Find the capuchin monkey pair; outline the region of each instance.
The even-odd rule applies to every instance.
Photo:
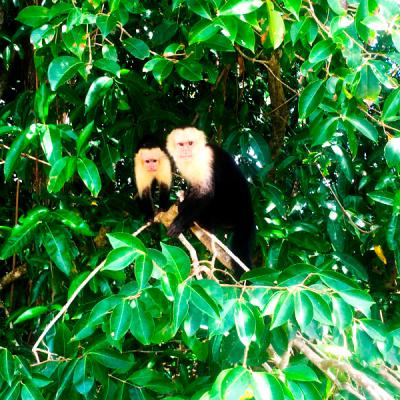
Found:
[[[204,132],[193,127],[186,127],[173,130],[167,137],[166,149],[188,185],[183,201],[178,204],[178,214],[169,228],[167,234],[173,237],[177,236],[192,226],[195,221],[203,228],[212,231],[218,227],[229,228],[232,232],[231,251],[245,264],[251,269],[251,245],[255,231],[255,225],[251,198],[248,183],[231,155],[218,146],[207,144]],[[160,193],[159,203],[161,211],[167,209],[169,204],[169,194],[172,180],[171,165],[169,157],[161,148],[151,143],[142,143],[135,157],[135,176],[142,210],[148,219],[152,219],[154,215],[151,193],[153,186],[158,184]],[[234,265],[235,270],[240,271],[239,267]]]

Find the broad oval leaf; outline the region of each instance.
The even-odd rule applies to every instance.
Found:
[[[240,399],[246,392],[249,386],[250,382],[250,372],[246,369],[241,366],[232,369],[228,372],[224,378],[221,383],[221,389],[222,399],[226,400],[235,399]]]
[[[76,158],[69,156],[60,159],[53,165],[49,173],[49,178],[47,190],[51,193],[56,193],[60,191],[68,180],[72,178],[76,170]]]
[[[173,316],[174,330],[177,331],[186,317],[188,313],[190,296],[190,290],[186,287],[186,283],[184,282],[179,284],[175,293],[173,305]]]
[[[309,61],[313,64],[315,64],[324,60],[325,60],[333,54],[335,48],[335,44],[330,40],[328,38],[327,40],[323,40],[314,45],[310,53],[309,57]]]
[[[182,60],[176,65],[176,69],[179,75],[184,79],[190,81],[198,81],[202,80],[202,71],[203,69],[201,64],[195,61],[190,61]]]
[[[79,175],[87,188],[88,188],[93,196],[97,197],[101,189],[101,181],[99,173],[96,164],[91,160],[85,157],[80,157],[77,161],[77,168]]]
[[[378,138],[378,132],[374,125],[373,125],[365,118],[363,118],[357,115],[351,114],[353,115],[348,115],[344,117],[348,122],[362,134],[366,137],[374,142],[377,142]]]
[[[48,14],[50,10],[46,7],[36,5],[32,5],[24,8],[21,10],[16,18],[18,21],[26,25],[30,26],[34,28],[38,27],[48,22],[49,18]]]
[[[294,303],[295,317],[301,329],[304,331],[311,322],[313,318],[313,306],[309,298],[304,294],[300,291],[295,293],[294,298]]]
[[[13,357],[10,351],[6,348],[1,348],[0,351],[0,362],[2,366],[2,368],[0,368],[0,376],[10,387],[11,385],[13,380],[15,369],[15,365]]]
[[[86,113],[87,112],[94,108],[100,100],[104,98],[105,95],[111,87],[113,83],[113,78],[108,77],[104,76],[96,79],[91,85],[88,91],[85,100]]]
[[[389,167],[393,167],[397,169],[399,172],[400,168],[400,138],[395,137],[388,141],[388,142],[385,147],[384,151],[384,155],[387,163]]]
[[[130,331],[135,338],[140,342],[145,345],[151,344],[151,339],[155,331],[155,326],[154,321],[151,315],[145,309],[142,305],[140,301],[134,300],[132,303],[132,319],[130,327]]]
[[[84,63],[79,60],[78,58],[69,56],[61,56],[52,60],[49,66],[48,71],[48,76],[51,88],[54,91],[73,77],[80,69],[84,68]]]
[[[256,320],[254,315],[250,307],[245,303],[241,301],[238,301],[235,306],[234,311],[234,315],[236,330],[238,334],[240,340],[245,347],[249,346],[252,340],[256,330]]]
[[[129,38],[125,40],[124,39],[123,44],[125,48],[130,54],[139,59],[142,60],[149,57],[150,55],[150,50],[147,44],[142,40],[135,38]]]
[[[221,8],[219,11],[219,15],[241,15],[250,13],[260,8],[264,3],[260,0],[228,0]]]
[[[321,103],[325,89],[324,85],[324,81],[320,80],[316,80],[308,85],[302,92],[300,95],[298,106],[299,110],[299,117],[303,119],[307,118],[318,106]]]
[[[79,394],[85,395],[89,393],[92,388],[94,384],[94,377],[90,375],[91,369],[86,357],[78,360],[76,364],[74,371],[73,380],[74,387]]]
[[[397,89],[390,93],[390,94],[386,99],[384,105],[382,113],[382,120],[385,121],[390,121],[390,120],[398,118],[400,109],[400,89]]]
[[[271,374],[264,372],[251,372],[251,385],[253,389],[255,400],[263,400],[268,399],[281,400],[285,399],[282,388],[278,380]]]
[[[28,309],[18,316],[18,317],[14,322],[14,324],[16,324],[32,319],[36,318],[41,315],[48,312],[48,307],[46,306],[37,306],[29,309]]]
[[[271,326],[271,330],[284,324],[292,317],[294,310],[294,297],[292,293],[284,292],[279,299],[278,303],[277,303],[275,311],[272,317]]]
[[[132,310],[130,306],[129,301],[123,300],[113,309],[110,321],[110,329],[113,340],[119,340],[123,338],[128,331],[131,323],[132,315]]]
[[[112,250],[107,256],[103,270],[119,271],[123,269],[132,264],[134,260],[140,256],[142,252],[136,249],[128,247],[119,247],[119,248]]]
[[[140,255],[136,260],[134,272],[135,272],[135,276],[140,290],[145,288],[145,287],[151,276],[153,270],[153,266],[152,259],[148,256],[145,253],[144,255]]]

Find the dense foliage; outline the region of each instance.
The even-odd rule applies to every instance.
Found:
[[[400,4],[398,0],[172,0],[44,0],[40,5],[7,0],[0,0],[1,61],[0,86],[0,399],[249,399],[397,398],[400,388],[400,302],[398,284],[400,253]],[[172,128],[192,124],[206,131],[210,140],[233,153],[250,183],[258,228],[254,254],[255,268],[237,281],[216,262],[213,278],[196,279],[189,253],[178,240],[168,238],[162,224],[145,227],[135,201],[132,162],[133,152],[142,135],[150,132],[164,138]],[[210,268],[214,260],[188,232],[203,267]]]

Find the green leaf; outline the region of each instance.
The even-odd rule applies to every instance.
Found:
[[[367,193],[367,196],[376,202],[390,206],[393,206],[394,200],[394,194],[389,192],[381,191],[373,191],[375,192],[371,192]]]
[[[18,134],[17,138],[13,141],[7,153],[4,166],[4,171],[5,179],[8,180],[11,176],[15,169],[17,162],[21,159],[21,154],[31,143],[37,135],[38,131],[35,124],[34,124],[29,127],[30,128]]]
[[[110,327],[111,333],[113,340],[119,340],[123,338],[128,331],[131,323],[132,315],[132,310],[130,306],[129,301],[122,300],[113,310],[110,320]]]
[[[78,173],[85,185],[90,191],[93,196],[97,197],[101,189],[101,181],[99,173],[96,164],[91,160],[85,157],[80,157],[77,161],[77,169]]]
[[[350,183],[352,183],[354,179],[353,166],[351,159],[348,154],[344,152],[343,148],[338,145],[334,144],[331,147],[331,148],[340,167],[338,171],[343,172],[345,176]]]
[[[2,248],[0,254],[0,259],[5,259],[12,256],[13,254],[21,251],[26,245],[31,243],[37,231],[41,224],[45,221],[48,216],[49,212],[46,208],[42,207],[38,207],[30,211],[26,217],[21,217],[18,224],[13,227],[11,234],[7,239]]]
[[[339,252],[334,252],[333,254],[335,258],[336,258],[348,269],[358,277],[363,280],[366,281],[368,280],[368,275],[365,268],[357,259],[350,255],[345,253]]]
[[[90,375],[90,369],[86,358],[81,358],[83,359],[78,360],[77,364],[76,364],[73,377],[73,381],[74,387],[79,394],[83,395],[87,395],[93,387],[94,383],[94,377]]]
[[[339,117],[328,117],[328,119],[324,120],[321,125],[321,120],[315,122],[312,126],[311,134],[313,138],[313,146],[320,146],[326,142],[330,142],[334,134],[337,130]]]
[[[113,84],[113,78],[104,76],[96,79],[91,85],[87,93],[85,100],[85,104],[86,112],[88,112],[95,107],[100,100],[102,100]]]
[[[284,324],[292,317],[294,310],[294,298],[293,294],[288,292],[284,292],[281,296],[276,306],[275,311],[272,317],[271,326],[271,330]]]
[[[51,94],[50,90],[46,84],[42,83],[37,90],[35,94],[35,98],[34,107],[35,113],[42,123],[45,123],[47,119],[50,105],[55,98],[55,94]]]
[[[338,292],[338,293],[346,303],[347,303],[364,314],[368,318],[370,318],[371,310],[370,311],[371,306],[375,303],[369,294],[362,290],[352,289],[353,290],[342,291]]]
[[[314,319],[318,321],[323,324],[330,325],[332,324],[332,313],[330,308],[328,304],[321,295],[308,290],[302,292],[308,297],[313,305],[313,311]]]
[[[155,326],[154,321],[150,313],[146,312],[140,301],[134,300],[132,303],[132,319],[130,327],[130,331],[135,338],[140,342],[145,345],[151,344],[151,339],[155,331]]]
[[[399,117],[400,103],[400,88],[391,92],[384,102],[384,105],[381,119],[384,121],[388,121],[395,120]]]
[[[315,64],[317,63],[325,60],[332,55],[336,47],[336,46],[331,40],[327,39],[328,40],[322,40],[313,46],[309,56],[309,59],[310,63]]]
[[[366,102],[367,104],[375,102],[378,98],[381,91],[381,87],[379,81],[376,76],[372,70],[370,65],[364,65],[361,69],[359,76],[359,81],[356,87],[354,92],[355,96],[361,100]]]
[[[133,261],[143,254],[143,253],[134,248],[126,247],[121,247],[111,251],[107,256],[105,264],[102,270],[118,271],[124,269],[128,266],[133,263]]]
[[[51,165],[54,165],[57,161],[61,159],[62,155],[61,134],[59,129],[54,126],[42,125],[41,126],[37,125],[37,130],[38,128],[42,148],[45,154],[47,159]]]
[[[42,395],[39,390],[34,384],[32,381],[27,380],[22,383],[21,396],[21,400],[45,400],[45,399]]]
[[[76,170],[76,157],[64,157],[55,162],[51,169],[49,173],[48,190],[51,193],[56,193],[60,191],[68,180],[72,178]]]
[[[297,363],[287,366],[283,371],[287,379],[298,381],[310,382],[312,381],[319,382],[318,378],[316,374],[312,368],[303,363]]]
[[[251,26],[248,24],[240,20],[237,21],[238,24],[238,28],[235,40],[235,42],[241,46],[246,48],[254,52],[255,44],[255,35],[253,30]]]
[[[366,137],[374,142],[377,142],[378,138],[378,132],[375,127],[375,126],[370,123],[367,119],[354,114],[350,114],[352,115],[347,115],[343,117],[347,121],[356,129],[362,134]]]
[[[235,306],[234,311],[234,315],[236,330],[238,334],[240,340],[244,346],[248,347],[252,340],[256,330],[256,320],[251,308],[245,303],[241,301],[238,301]]]
[[[113,146],[111,146],[106,143],[105,144],[101,151],[100,156],[102,166],[107,174],[111,181],[115,181],[115,170],[117,162],[121,159],[121,157],[117,148]]]
[[[52,212],[52,216],[57,219],[72,230],[77,233],[89,236],[93,236],[93,233],[90,228],[88,224],[78,213],[78,211],[74,211],[66,209],[60,209]]]
[[[72,78],[79,70],[84,68],[84,63],[79,60],[78,58],[69,56],[61,56],[52,60],[49,65],[48,72],[48,77],[50,84],[52,90],[54,91]]]
[[[302,0],[283,0],[285,7],[288,10],[294,15],[295,15],[296,19],[299,20],[299,14],[302,2]]]
[[[210,20],[212,19],[210,11],[210,9],[206,0],[187,0],[187,4],[189,9],[196,14],[202,17]]]
[[[271,0],[267,0],[268,20],[269,21],[268,28],[268,40],[270,41],[273,48],[276,49],[282,44],[284,38],[285,32],[285,27],[283,19],[280,13],[274,10],[273,2]]]
[[[77,154],[79,155],[84,153],[83,149],[85,149],[85,145],[87,144],[89,138],[93,131],[94,125],[94,121],[92,121],[86,125],[82,130],[79,135],[76,142],[77,142]]]
[[[337,14],[340,15],[345,15],[347,12],[347,4],[346,2],[342,2],[342,0],[328,0],[329,7]]]
[[[93,308],[90,313],[89,318],[87,322],[88,325],[96,325],[103,322],[107,315],[109,313],[119,304],[120,304],[123,299],[120,296],[114,295],[106,298],[95,304]]]
[[[166,258],[168,263],[166,268],[169,272],[173,273],[180,283],[187,279],[190,273],[191,265],[190,259],[186,253],[181,249],[177,247],[172,246],[161,243],[162,252]]]
[[[386,145],[385,144],[384,155],[388,166],[392,168],[393,167],[400,171],[400,138],[395,137],[388,141]]]
[[[108,36],[109,33],[113,31],[116,27],[118,20],[114,14],[109,15],[101,14],[103,15],[98,15],[96,19],[96,23],[100,30],[104,38]]]
[[[179,328],[186,317],[188,313],[190,296],[191,291],[187,287],[185,282],[179,284],[176,291],[174,296],[173,307],[173,315],[174,331],[176,332]]]
[[[105,58],[101,59],[98,59],[94,61],[93,66],[103,71],[109,72],[110,73],[114,75],[117,75],[121,68],[119,64],[116,61]]]
[[[202,65],[199,63],[195,61],[187,60],[182,60],[176,65],[176,69],[179,75],[184,79],[188,81],[199,81],[203,79],[202,74]]]
[[[15,371],[15,365],[13,357],[11,353],[8,349],[4,348],[0,348],[0,361],[2,368],[0,368],[0,376],[10,387],[12,383]]]
[[[46,7],[33,5],[24,8],[21,10],[16,18],[19,22],[32,27],[35,28],[47,23],[49,19],[48,15],[49,9]]]
[[[73,259],[71,245],[71,239],[69,233],[61,226],[56,226],[45,223],[44,224],[42,229],[43,233],[41,237],[42,241],[47,253],[58,269],[69,277],[74,267],[73,263]]]
[[[241,15],[250,13],[256,10],[262,6],[263,2],[260,0],[228,0],[222,7],[219,11],[219,15]]]
[[[332,296],[333,320],[336,327],[343,333],[345,329],[351,326],[353,318],[353,313],[351,308],[341,297],[334,295],[336,296]]]
[[[136,260],[135,267],[134,272],[135,270],[135,276],[139,286],[140,291],[141,290],[145,288],[151,276],[153,270],[153,266],[152,259],[146,255],[140,255]]]
[[[280,400],[284,400],[284,396],[282,388],[278,380],[271,374],[264,372],[251,372],[250,380],[253,391],[255,400],[262,400],[269,399]]]
[[[218,306],[216,303],[207,293],[201,286],[200,286],[193,283],[187,286],[190,290],[190,304],[196,307],[200,311],[205,314],[214,319],[218,319],[220,315]]]
[[[129,38],[125,40],[124,39],[123,44],[125,48],[130,54],[139,59],[142,60],[149,57],[150,55],[150,50],[147,44],[143,41],[139,39],[135,38]]]
[[[111,350],[106,348],[102,348],[98,347],[88,351],[88,355],[96,361],[107,368],[113,369],[117,369],[126,370],[130,368],[134,365],[134,359],[132,354],[120,354],[115,350]]]
[[[86,33],[83,26],[76,26],[67,32],[63,32],[62,38],[65,45],[68,50],[82,61],[82,57],[84,53],[87,48],[87,40]]]
[[[318,106],[321,103],[325,89],[324,85],[324,81],[320,80],[316,80],[308,85],[305,89],[301,92],[298,105],[299,111],[299,118],[303,119],[307,118]]]
[[[193,44],[203,42],[209,39],[217,33],[221,29],[214,22],[205,20],[201,20],[193,26],[189,33],[189,44]]]
[[[392,32],[392,40],[393,44],[398,52],[400,53],[400,29],[393,29]]]
[[[28,309],[18,316],[18,317],[14,322],[14,324],[18,324],[25,321],[37,318],[37,317],[48,312],[48,307],[46,306],[37,306],[29,309]]]
[[[240,399],[245,393],[248,388],[250,381],[251,376],[249,371],[241,366],[232,369],[228,372],[224,378],[221,383],[221,395],[224,400],[236,399]]]
[[[295,293],[294,298],[294,305],[295,317],[302,331],[305,331],[308,326],[311,322],[313,318],[313,308],[312,304],[310,300],[304,293],[300,291]]]
[[[124,247],[131,247],[138,250],[142,254],[146,254],[146,248],[141,240],[131,234],[124,232],[114,232],[106,234],[113,249]]]
[[[157,58],[156,61],[155,65],[153,67],[152,72],[154,77],[159,84],[163,84],[162,83],[171,73],[173,69],[173,63],[170,61],[166,59],[162,58]]]

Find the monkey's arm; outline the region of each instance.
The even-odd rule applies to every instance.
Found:
[[[143,191],[142,196],[139,196],[138,200],[141,211],[144,215],[146,220],[149,221],[149,220],[153,220],[154,216],[153,204],[151,194],[151,189],[147,189]]]
[[[189,190],[184,199],[178,206],[179,213],[175,218],[167,232],[168,235],[173,237],[177,236],[185,230],[188,229],[202,212],[209,207],[209,205],[213,200],[213,195],[210,193],[199,196],[195,190]]]
[[[160,194],[159,195],[159,208],[161,211],[165,211],[168,210],[170,203],[169,199],[170,195],[170,187],[162,183],[160,183],[159,190]]]

